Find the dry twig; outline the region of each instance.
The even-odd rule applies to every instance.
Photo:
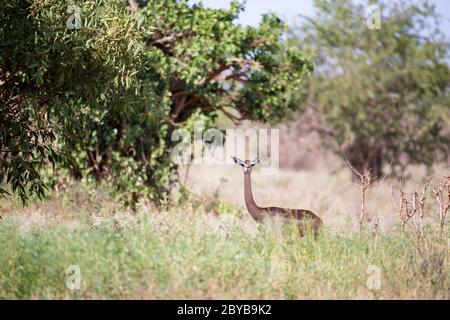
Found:
[[[445,176],[446,180],[441,184],[437,188],[433,187],[433,192],[436,198],[437,204],[437,212],[439,220],[439,230],[442,234],[446,221],[446,217],[450,208],[450,176]]]
[[[426,202],[427,190],[431,182],[432,177],[427,177],[422,183],[418,183],[416,188],[413,193],[408,196],[403,190],[403,186],[399,186],[399,199],[398,212],[397,212],[400,222],[403,231],[405,231],[408,221],[412,219],[415,231],[418,237],[421,237],[423,233],[425,212],[425,206]],[[393,188],[393,196],[395,200],[395,194]]]
[[[367,191],[371,186],[372,180],[371,173],[371,169],[366,169],[361,173],[355,168],[351,165],[346,157],[346,161],[348,165],[352,170],[358,177],[359,181],[360,195],[360,210],[359,221],[360,231],[364,230],[364,223],[370,223],[372,219],[368,217],[366,210],[366,195]],[[378,227],[379,219],[377,216],[373,220],[372,227],[375,231]]]

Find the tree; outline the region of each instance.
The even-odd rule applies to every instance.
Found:
[[[304,106],[315,110],[320,118],[321,125],[319,130],[336,153],[346,155],[354,167],[361,172],[368,168],[372,168],[374,175],[380,177],[384,164],[391,162],[395,173],[401,173],[407,163],[419,163],[428,165],[447,158],[450,150],[449,131],[450,110],[449,103],[450,70],[447,63],[449,44],[439,29],[439,19],[434,6],[424,2],[418,4],[407,2],[377,2],[382,13],[380,29],[369,29],[366,23],[366,9],[373,1],[368,1],[364,4],[355,4],[347,0],[315,0],[316,14],[311,18],[304,18],[301,25],[293,29],[290,35],[291,43],[316,55],[316,72],[308,81],[300,95],[300,101],[305,101]]]
[[[221,112],[236,122],[246,119],[265,121],[280,121],[299,105],[290,98],[298,90],[304,77],[313,69],[311,64],[296,48],[288,48],[281,38],[286,28],[281,20],[272,15],[265,15],[259,27],[245,27],[236,23],[239,13],[245,8],[236,2],[232,3],[229,9],[209,9],[200,4],[191,5],[186,1],[171,1],[155,0],[150,1],[129,1],[132,10],[144,29],[144,41],[151,64],[142,79],[150,83],[161,99],[164,112],[159,126],[153,126],[136,118],[116,118],[99,123],[98,127],[86,132],[85,139],[78,141],[78,154],[87,155],[79,159],[80,167],[89,162],[88,170],[101,180],[111,180],[127,197],[127,201],[133,203],[141,193],[155,200],[159,200],[167,194],[175,164],[171,161],[170,151],[174,144],[171,140],[171,134],[175,128],[184,126],[197,115],[212,119]]]
[[[157,117],[159,105],[150,103],[155,96],[140,75],[146,71],[149,59],[142,43],[142,34],[137,22],[120,1],[87,0],[75,6],[71,1],[43,0],[13,0],[0,3],[0,184],[5,182],[11,185],[13,193],[17,191],[23,202],[32,194],[42,197],[45,189],[40,169],[51,164],[71,168],[74,161],[73,149],[67,148],[83,138],[83,131],[92,126],[92,116],[102,122],[114,118],[137,114]],[[8,191],[0,188],[0,197]]]

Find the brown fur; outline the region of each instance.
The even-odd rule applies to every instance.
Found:
[[[251,183],[251,169],[248,173],[244,171],[244,193],[246,206],[249,213],[255,221],[264,222],[264,221],[268,214],[275,217],[280,217],[284,223],[288,223],[293,220],[297,220],[299,230],[301,235],[303,235],[309,222],[313,230],[315,236],[316,236],[321,225],[323,224],[321,218],[310,210],[300,209],[289,209],[277,207],[265,207],[267,208],[260,207],[255,203],[252,192]],[[246,160],[244,165],[249,165],[252,163],[248,160]]]

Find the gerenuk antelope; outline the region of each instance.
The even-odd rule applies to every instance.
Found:
[[[277,207],[259,207],[256,203],[253,197],[251,183],[251,172],[254,166],[260,162],[260,157],[252,161],[247,160],[243,161],[238,158],[231,156],[235,163],[240,165],[243,167],[244,175],[244,193],[246,208],[253,219],[258,222],[264,222],[266,218],[270,216],[280,218],[283,223],[289,223],[296,220],[301,236],[305,233],[307,227],[310,226],[314,232],[314,236],[316,236],[321,225],[323,224],[321,218],[311,211],[303,209],[289,209]]]

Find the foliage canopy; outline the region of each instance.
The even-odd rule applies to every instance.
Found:
[[[139,194],[144,193],[153,199],[161,199],[167,192],[174,165],[170,160],[171,134],[174,128],[185,125],[197,115],[212,119],[221,112],[235,121],[250,119],[262,121],[279,121],[298,106],[292,98],[294,92],[299,89],[302,79],[312,71],[312,65],[297,49],[288,47],[281,38],[287,27],[275,15],[265,15],[259,27],[244,27],[235,22],[244,6],[234,1],[228,9],[209,9],[200,4],[191,5],[186,1],[113,1],[91,0],[79,3],[80,27],[73,30],[67,27],[67,21],[75,13],[67,11],[72,3],[68,1],[44,0],[14,1],[0,4],[1,67],[0,71],[2,108],[0,147],[2,162],[0,169],[0,183],[5,180],[25,200],[29,192],[43,196],[44,186],[38,169],[49,163],[68,169],[73,178],[90,177],[97,181],[108,180],[120,190],[131,196],[130,202],[135,202]]]
[[[302,99],[309,108],[314,108],[320,116],[322,131],[336,152],[346,155],[357,169],[372,168],[376,176],[380,176],[383,164],[392,162],[394,171],[401,173],[405,165],[411,163],[430,164],[449,157],[450,145],[449,135],[450,111],[449,91],[450,87],[449,43],[439,28],[439,18],[435,8],[426,2],[414,3],[401,1],[393,2],[377,2],[382,12],[380,29],[369,29],[366,23],[366,9],[371,2],[355,4],[347,0],[315,0],[316,14],[313,18],[306,18],[302,24],[293,30],[290,42],[301,48],[314,52],[316,59],[316,71],[304,87]]]
[[[153,94],[139,76],[146,70],[147,58],[137,24],[120,2],[92,0],[82,2],[78,8],[83,16],[77,29],[68,28],[69,19],[75,19],[76,11],[68,11],[68,1],[24,1],[15,0],[0,3],[0,158],[0,182],[5,180],[12,185],[12,190],[18,192],[24,202],[29,193],[42,197],[44,190],[40,169],[43,165],[71,165],[70,153],[60,152],[61,146],[83,138],[83,131],[90,125],[93,114],[101,121],[106,118],[123,117],[137,106],[147,105]],[[0,193],[6,193],[5,189],[0,189]]]

